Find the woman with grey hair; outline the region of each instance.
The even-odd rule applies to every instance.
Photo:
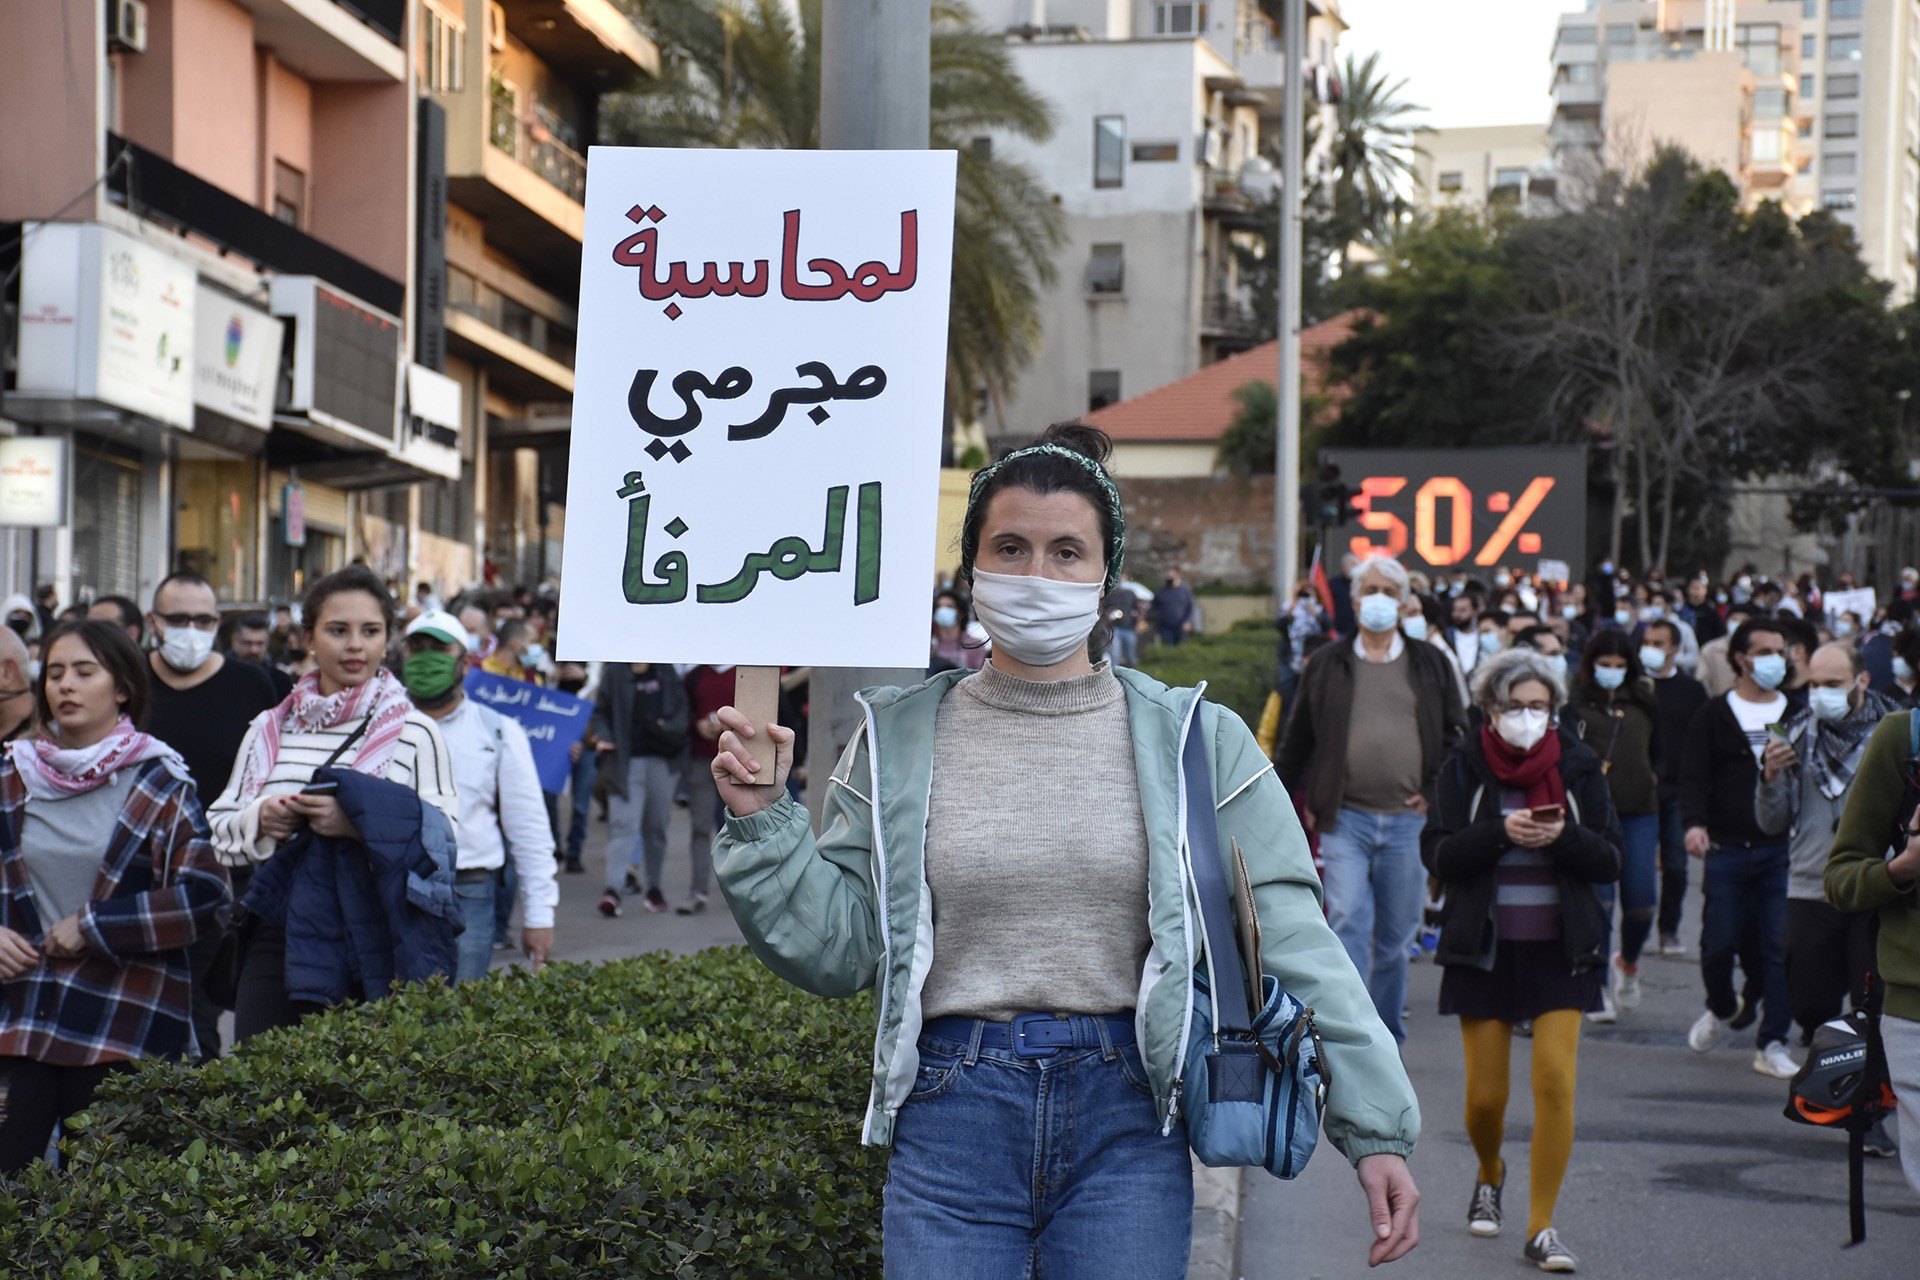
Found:
[[[1567,697],[1563,678],[1544,656],[1523,647],[1490,656],[1472,674],[1473,695],[1485,719],[1443,766],[1422,844],[1423,860],[1445,889],[1445,910],[1435,959],[1444,967],[1439,1012],[1460,1017],[1466,1066],[1465,1123],[1480,1164],[1469,1208],[1469,1231],[1484,1238],[1499,1234],[1506,1167],[1501,1155],[1513,1025],[1532,1021],[1534,1117],[1525,1259],[1545,1271],[1572,1272],[1578,1264],[1553,1231],[1552,1214],[1572,1148],[1574,1088],[1582,1013],[1600,1008],[1609,927],[1596,887],[1618,880],[1620,831],[1598,755],[1554,722]]]

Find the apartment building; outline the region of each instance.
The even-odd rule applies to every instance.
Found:
[[[975,7],[980,22],[1005,29],[1016,64],[1029,86],[1049,100],[1057,118],[1054,136],[1044,144],[1001,138],[982,140],[1028,163],[1056,194],[1068,227],[1058,282],[1043,296],[1041,349],[1011,398],[987,411],[986,434],[993,439],[1015,438],[1168,383],[1254,344],[1260,336],[1233,246],[1265,239],[1261,203],[1277,185],[1276,168],[1261,156],[1262,141],[1278,126],[1287,60],[1280,48],[1281,6],[1276,0],[1179,4],[1160,0],[986,0]],[[1318,0],[1309,6],[1308,102],[1331,102],[1338,89],[1332,69],[1341,22],[1337,4]]]
[[[1482,210],[1490,204],[1508,203],[1531,212],[1548,212],[1557,206],[1557,182],[1552,165],[1547,128],[1539,123],[1478,127],[1441,128],[1423,127],[1416,132],[1414,196],[1422,207],[1434,212],[1445,209]]]
[[[407,532],[394,487],[421,480],[450,483],[460,475],[445,381],[416,360],[408,341],[413,251],[413,109],[406,0],[108,0],[41,0],[0,8],[0,238],[8,318],[1,449],[40,451],[46,484],[66,500],[65,520],[9,529],[4,536],[9,582],[53,581],[65,599],[115,592],[142,599],[175,566],[201,571],[229,605],[290,597],[308,579]]]
[[[420,89],[443,115],[446,192],[446,371],[462,388],[476,484],[447,504],[432,503],[422,523],[439,529],[472,529],[477,513],[491,567],[505,581],[540,581],[559,571],[585,191],[585,149],[595,136],[600,95],[658,71],[658,51],[612,0],[421,0]]]

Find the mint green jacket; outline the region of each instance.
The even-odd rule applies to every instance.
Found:
[[[1150,946],[1140,984],[1135,1027],[1166,1134],[1176,1124],[1184,1052],[1195,1019],[1190,974],[1201,939],[1196,897],[1185,866],[1187,793],[1179,764],[1187,732],[1203,732],[1208,743],[1223,860],[1236,840],[1245,854],[1262,932],[1263,968],[1316,1014],[1332,1078],[1324,1118],[1325,1135],[1351,1161],[1373,1153],[1409,1154],[1419,1135],[1419,1106],[1394,1042],[1376,1015],[1366,988],[1322,914],[1320,885],[1289,797],[1243,722],[1231,712],[1201,700],[1199,689],[1171,689],[1133,670],[1121,669],[1149,847]],[[749,818],[729,817],[714,850],[718,880],[755,953],[777,974],[805,990],[834,998],[878,987],[878,1014],[864,1142],[885,1147],[916,1076],[923,986],[937,943],[924,863],[936,717],[940,701],[966,673],[953,670],[910,689],[882,688],[861,693],[866,728],[849,745],[827,785],[821,836],[814,837],[807,811],[787,797]],[[1072,773],[1064,764],[1057,786],[1070,794]],[[1025,803],[1022,797],[981,797],[981,803]]]

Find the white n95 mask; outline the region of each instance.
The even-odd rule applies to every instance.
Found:
[[[1102,582],[1074,583],[1033,575],[1005,575],[976,570],[973,575],[973,604],[976,615],[991,637],[996,650],[1030,667],[1049,667],[1064,661],[1085,644],[1097,620],[1103,592]]]

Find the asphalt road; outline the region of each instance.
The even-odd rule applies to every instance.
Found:
[[[1786,1084],[1751,1071],[1751,1030],[1710,1055],[1688,1051],[1685,1034],[1702,1007],[1697,962],[1648,957],[1642,964],[1645,1003],[1612,1027],[1587,1026],[1581,1050],[1575,1145],[1553,1224],[1588,1276],[1707,1280],[1840,1280],[1920,1276],[1920,1196],[1903,1180],[1896,1161],[1870,1159],[1867,1168],[1868,1240],[1847,1250],[1845,1139],[1783,1119]],[[1464,1219],[1477,1165],[1462,1122],[1463,1074],[1457,1020],[1436,1014],[1439,970],[1423,962],[1414,966],[1406,1060],[1423,1108],[1424,1134],[1410,1165],[1422,1194],[1422,1243],[1405,1260],[1374,1274],[1364,1264],[1369,1232],[1364,1199],[1346,1162],[1325,1141],[1302,1176],[1290,1184],[1251,1170],[1245,1178],[1240,1271],[1249,1280],[1339,1280],[1371,1274],[1445,1280],[1538,1274],[1522,1260],[1532,1108],[1527,1065],[1531,1042],[1516,1039],[1505,1153],[1511,1169],[1504,1197],[1507,1230],[1493,1240],[1471,1238]],[[1697,893],[1685,936],[1697,942]]]

